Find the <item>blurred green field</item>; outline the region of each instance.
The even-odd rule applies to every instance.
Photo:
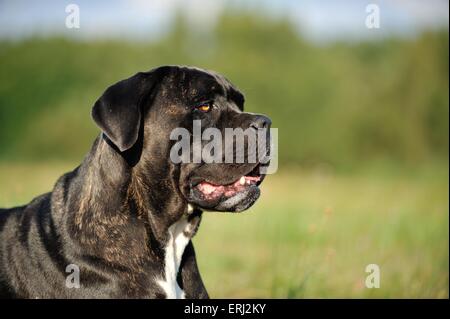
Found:
[[[0,160],[36,160],[49,159],[72,160],[85,153],[98,129],[90,119],[90,110],[96,100],[108,86],[137,72],[168,64],[193,65],[223,73],[246,95],[246,110],[270,115],[274,127],[279,128],[280,150],[279,163],[309,167],[325,164],[341,171],[349,171],[381,161],[409,167],[415,171],[417,165],[429,165],[429,160],[448,160],[449,99],[448,94],[448,31],[444,30],[422,34],[412,39],[388,38],[378,42],[335,43],[319,46],[307,42],[299,36],[289,24],[282,20],[232,14],[222,17],[211,39],[196,38],[187,32],[182,20],[163,38],[155,42],[98,41],[94,42],[71,41],[63,38],[34,38],[19,42],[0,41],[0,156]]]
[[[395,173],[382,175],[369,173],[354,175],[337,175],[325,169],[302,171],[283,170],[267,178],[262,187],[262,196],[252,209],[242,214],[205,213],[200,230],[194,240],[201,272],[211,297],[220,298],[389,298],[448,298],[449,272],[449,234],[448,169],[431,168],[414,174]],[[1,162],[0,167],[0,207],[23,204],[36,195],[50,190],[57,177],[75,166],[76,162],[19,163]],[[381,267],[381,287],[377,289],[365,289],[365,266],[373,262]]]

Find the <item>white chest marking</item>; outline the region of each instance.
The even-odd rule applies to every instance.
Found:
[[[171,225],[168,230],[169,234],[169,239],[165,248],[164,272],[165,272],[164,280],[161,279],[156,281],[164,290],[167,299],[184,299],[185,295],[184,291],[179,286],[177,282],[177,277],[179,268],[185,248],[189,242],[190,239],[183,232],[189,233],[191,225],[187,220],[187,216],[183,216],[180,220]]]

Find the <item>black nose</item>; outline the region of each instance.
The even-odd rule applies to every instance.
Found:
[[[262,115],[255,115],[250,125],[250,127],[252,127],[256,129],[265,128],[269,128],[272,123],[270,119],[266,116]]]

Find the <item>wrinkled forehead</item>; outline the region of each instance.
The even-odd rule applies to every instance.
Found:
[[[199,103],[213,100],[221,97],[230,102],[235,103],[242,111],[244,102],[244,96],[233,84],[220,74],[210,71],[189,67],[176,67],[171,73],[168,80],[171,88],[176,90],[183,100],[189,103]]]

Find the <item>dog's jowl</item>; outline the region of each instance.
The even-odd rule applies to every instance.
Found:
[[[187,67],[167,66],[139,73],[108,88],[93,106],[92,117],[101,130],[91,149],[77,168],[59,178],[51,192],[41,195],[24,206],[0,210],[0,297],[7,298],[209,298],[200,276],[191,239],[198,230],[203,211],[239,212],[248,209],[260,195],[259,186],[264,177],[260,169],[262,163],[245,160],[238,163],[221,162],[208,163],[204,161],[175,162],[170,159],[171,148],[177,142],[169,138],[174,129],[183,128],[192,133],[193,121],[200,121],[202,130],[213,128],[223,132],[229,128],[252,129],[269,129],[271,122],[266,116],[243,112],[244,97],[241,92],[222,76],[213,72]]]

